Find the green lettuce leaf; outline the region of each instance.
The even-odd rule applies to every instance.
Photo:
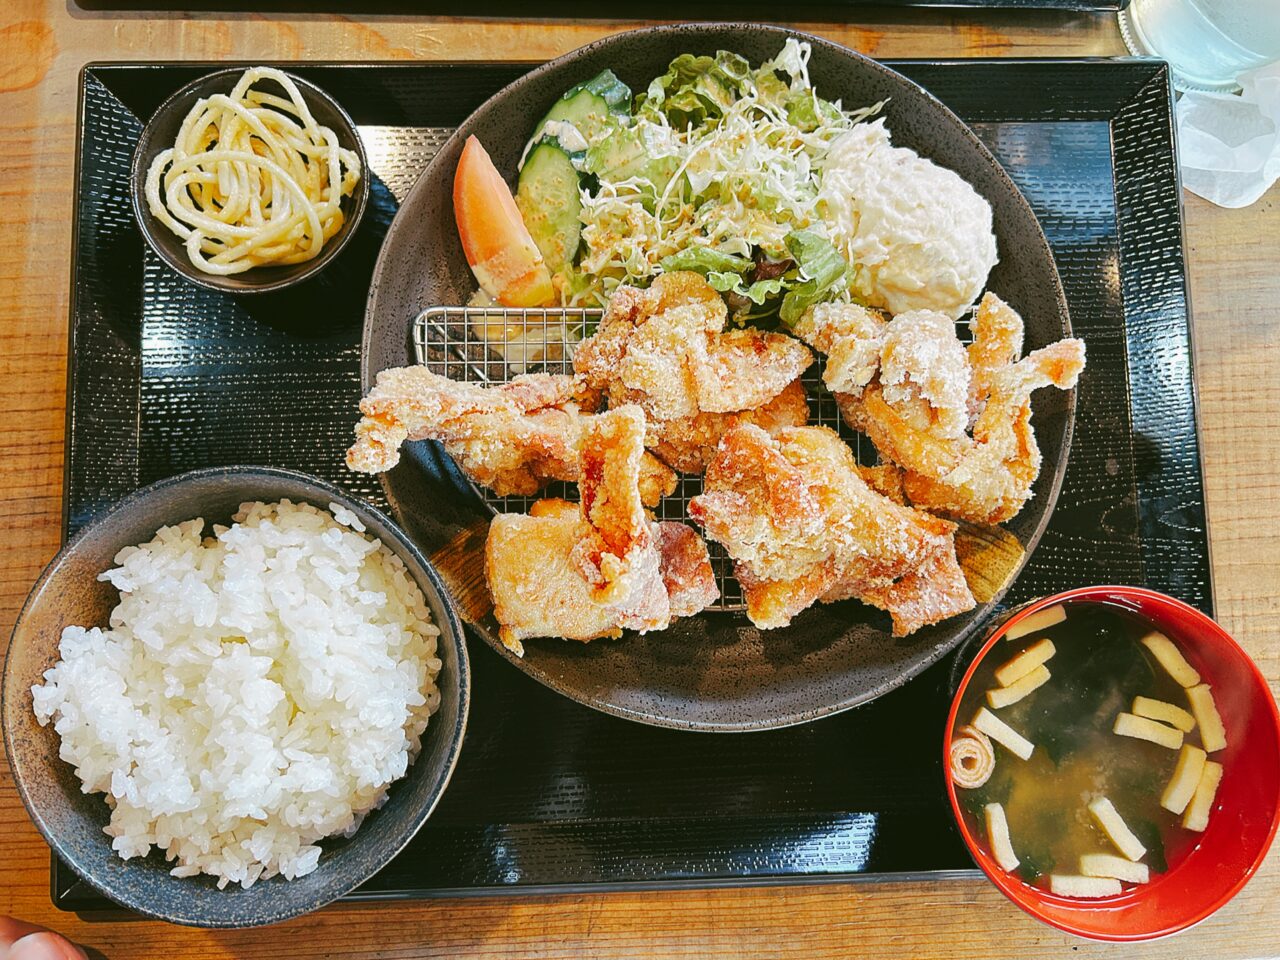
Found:
[[[796,230],[788,234],[786,241],[788,250],[798,266],[801,281],[793,285],[783,298],[778,318],[787,325],[793,324],[807,308],[838,289],[841,284],[847,285],[848,264],[831,243],[825,238],[809,230]]]
[[[811,132],[825,125],[839,124],[844,119],[839,109],[832,103],[821,98],[810,90],[804,90],[790,95],[785,102],[788,121],[805,132]]]
[[[734,291],[741,286],[742,279],[739,274],[731,272],[710,271],[705,275],[710,286],[722,293]]]
[[[750,269],[754,265],[750,259],[703,246],[695,246],[686,248],[659,261],[664,272],[689,271],[697,272],[709,278],[712,273],[722,274],[729,273],[736,276]]]
[[[681,129],[690,126],[699,126],[708,121],[718,119],[729,105],[741,95],[743,81],[750,76],[750,65],[745,58],[727,51],[720,51],[713,57],[683,54],[672,60],[666,73],[652,81],[641,99],[638,112],[651,118],[663,113],[671,125]]]
[[[771,69],[762,68],[756,72],[754,79],[758,99],[763,102],[772,106],[783,106],[790,95],[790,84]]]
[[[736,291],[757,305],[763,305],[778,294],[784,291],[793,280],[784,275],[779,277],[755,281],[744,289],[740,289]]]
[[[787,288],[787,284],[791,281],[784,277],[756,281],[748,285],[744,285],[743,278],[737,274],[725,272],[714,272],[707,274],[708,283],[719,292],[738,294],[757,306],[763,306]]]
[[[660,264],[664,272],[687,270],[702,274],[718,292],[737,294],[754,304],[742,315],[752,320],[769,317],[776,313],[783,323],[790,325],[811,305],[841,290],[846,283],[848,270],[846,262],[830,242],[812,231],[796,230],[786,236],[787,252],[797,265],[780,276],[747,283],[747,276],[754,267],[753,261],[745,257],[702,246],[687,248],[663,259]]]

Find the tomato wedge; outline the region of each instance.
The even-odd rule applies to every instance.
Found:
[[[501,304],[514,307],[544,306],[555,302],[555,293],[550,272],[528,231],[508,187],[475,135],[466,140],[455,174],[453,197],[456,222],[467,261],[481,287]]]

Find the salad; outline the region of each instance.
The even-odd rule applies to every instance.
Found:
[[[465,146],[455,179],[455,209],[463,245],[482,290],[476,302],[520,306],[602,307],[619,285],[646,287],[660,274],[677,270],[696,271],[725,296],[733,322],[761,327],[791,326],[814,304],[835,300],[902,310],[933,308],[957,317],[977,298],[996,259],[990,206],[959,176],[890,143],[877,103],[851,111],[819,95],[808,77],[809,45],[791,37],[776,56],[755,68],[736,52],[720,51],[715,56],[681,55],[637,94],[608,69],[567,91],[535,127],[523,151],[514,196],[474,137]]]

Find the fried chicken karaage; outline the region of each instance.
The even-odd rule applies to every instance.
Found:
[[[492,386],[456,382],[415,367],[384,371],[365,401],[347,464],[370,473],[393,467],[405,440],[438,439],[468,477],[502,495],[532,494],[553,480],[577,481],[581,503],[544,498],[525,515],[498,514],[485,543],[485,571],[503,644],[521,656],[527,637],[560,637],[582,641],[664,629],[677,617],[695,615],[720,598],[705,540],[682,522],[655,522],[645,510],[675,490],[678,472],[706,477],[687,514],[729,553],[752,623],[763,629],[782,627],[814,603],[855,599],[888,612],[897,637],[972,609],[976,601],[956,556],[956,519],[996,523],[1012,518],[1029,498],[1042,461],[1031,424],[1031,394],[1042,387],[1071,388],[1084,366],[1084,344],[1069,338],[1021,357],[1024,325],[1017,313],[992,293],[985,295],[972,320],[973,343],[963,346],[948,315],[922,308],[894,316],[848,303],[817,304],[794,325],[794,334],[827,357],[823,377],[847,423],[868,435],[881,457],[877,466],[858,465],[851,448],[831,429],[807,426],[810,400],[800,376],[814,360],[809,348],[792,336],[749,328],[726,331],[727,309],[719,293],[697,274],[676,272],[660,275],[647,291],[624,286],[615,290],[596,333],[575,346],[572,375],[531,374]]]
[[[701,474],[714,457],[720,440],[729,429],[740,423],[753,423],[771,433],[786,427],[801,426],[807,423],[809,414],[808,398],[801,380],[795,380],[773,399],[754,409],[732,413],[701,412],[692,416],[650,423],[645,444],[665,463],[681,473]]]
[[[952,439],[962,438],[969,422],[968,407],[971,375],[968,356],[956,335],[954,323],[944,314],[923,310],[898,315],[887,324],[881,350],[878,383],[885,402],[908,415],[911,421],[935,436]]]
[[[434,374],[422,366],[388,369],[379,374],[375,386],[360,404],[363,416],[356,428],[357,440],[346,456],[349,468],[370,474],[390,469],[399,461],[399,448],[405,440],[437,439],[468,478],[502,496],[534,494],[552,480],[575,481],[579,479],[579,452],[585,428],[592,423],[600,396],[576,377],[548,374],[527,374],[493,386],[456,381]],[[650,454],[641,459],[641,487],[644,504],[652,506],[675,488],[676,474]]]
[[[990,394],[991,381],[995,372],[1011,364],[1022,355],[1024,328],[1022,317],[997,296],[989,293],[980,302],[970,323],[972,341],[967,349],[971,372],[970,419],[976,419]]]
[[[820,303],[807,310],[793,327],[794,334],[827,357],[822,379],[832,393],[858,395],[877,373],[887,322],[881,314],[853,303]]]
[[[826,427],[782,428],[774,438],[755,425],[743,424],[727,432],[706,474],[704,492],[690,503],[690,515],[703,526],[707,536],[725,546],[743,587],[749,619],[761,628],[785,627],[797,613],[819,600],[830,601],[855,597],[889,611],[895,635],[903,635],[975,606],[955,557],[955,524],[893,501],[869,487],[847,444]]]
[[[803,423],[808,411],[802,410],[803,389],[795,382],[813,360],[811,351],[793,337],[752,328],[724,331],[728,311],[722,298],[700,275],[686,272],[673,272],[659,276],[647,290],[623,286],[614,291],[597,332],[576,346],[573,367],[588,386],[606,394],[611,405],[634,403],[644,408],[649,425],[649,446],[671,465],[685,472],[700,472],[721,436],[748,411],[759,412],[758,422]]]
[[[1029,498],[1041,465],[1041,455],[1032,426],[1030,396],[1034,390],[1051,385],[1065,390],[1074,385],[1085,364],[1084,344],[1079,340],[1064,340],[1036,351],[994,373],[989,380],[989,395],[973,429],[971,441],[955,467],[939,478],[906,470],[903,477],[904,488],[913,505],[962,519],[994,524],[1013,518]]]
[[[719,597],[705,544],[692,529],[678,523],[655,523],[645,514],[639,490],[645,428],[644,413],[633,405],[625,405],[592,418],[585,427],[579,452],[581,504],[576,505],[560,500],[543,500],[534,504],[529,515],[498,514],[491,523],[485,549],[485,569],[503,644],[519,655],[524,654],[522,640],[533,637],[559,637],[583,641],[619,635],[625,628],[642,632],[665,629],[673,617],[694,614]]]
[[[947,317],[927,311],[903,313],[881,327],[859,321],[863,308],[848,306],[809,311],[796,330],[818,348],[859,357],[858,376],[840,381],[855,388],[835,394],[844,420],[869,436],[882,459],[902,468],[902,486],[913,506],[976,522],[997,523],[1013,518],[1029,498],[1042,461],[1031,423],[1030,395],[1034,390],[1049,386],[1072,388],[1085,364],[1084,341],[1067,338],[1020,359],[1024,325],[1016,312],[991,292],[980,302],[972,322],[973,342],[965,349]]]

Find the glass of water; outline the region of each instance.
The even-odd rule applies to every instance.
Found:
[[[1119,14],[1121,32],[1126,46],[1134,55],[1159,57],[1170,62],[1174,86],[1181,90],[1231,91],[1239,88],[1236,79],[1241,73],[1280,59],[1280,0],[1132,0],[1131,5]]]

